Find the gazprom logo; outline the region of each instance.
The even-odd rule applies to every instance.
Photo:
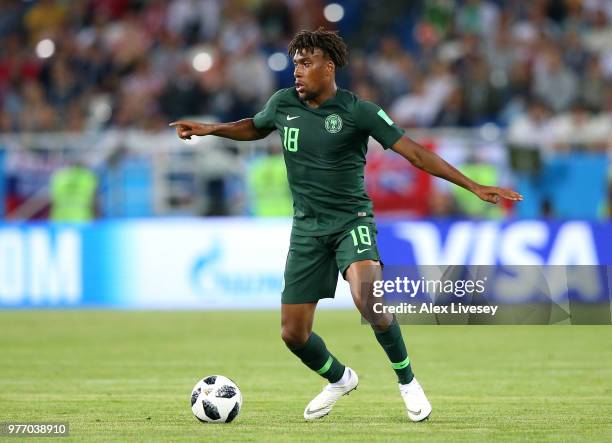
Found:
[[[23,305],[48,306],[71,305],[78,304],[82,297],[82,286],[81,239],[80,232],[73,228],[62,228],[55,230],[44,228],[10,228],[0,228],[0,306],[18,306]]]
[[[211,248],[197,258],[193,265],[190,277],[192,288],[196,294],[209,298],[228,296],[246,298],[251,296],[279,295],[282,285],[282,272],[275,272],[257,271],[250,269],[245,269],[227,264],[224,258],[225,252],[219,239],[212,242]]]

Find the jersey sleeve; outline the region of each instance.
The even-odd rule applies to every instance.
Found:
[[[372,102],[359,100],[357,104],[356,113],[356,117],[357,123],[360,129],[365,131],[380,143],[384,149],[388,149],[398,141],[405,131],[397,126],[385,112],[382,108]]]
[[[255,127],[258,129],[275,129],[276,127],[274,121],[277,107],[281,91],[278,91],[270,97],[265,105],[262,110],[255,115],[253,119]]]

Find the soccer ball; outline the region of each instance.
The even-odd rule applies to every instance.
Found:
[[[242,396],[240,391],[236,384],[228,378],[220,375],[212,375],[204,378],[197,383],[194,387],[191,396],[191,405],[192,411],[196,418],[202,422],[207,423],[228,423],[234,420],[241,408],[242,404]]]

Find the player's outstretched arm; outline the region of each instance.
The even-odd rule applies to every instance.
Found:
[[[252,118],[250,118],[228,123],[204,123],[184,120],[180,120],[170,123],[169,126],[176,128],[177,134],[181,139],[191,139],[192,136],[201,136],[212,135],[241,141],[258,140],[266,137],[272,130],[266,129],[260,129],[256,128]]]
[[[490,186],[484,186],[477,183],[470,179],[440,157],[404,135],[392,146],[393,150],[405,158],[416,167],[435,176],[445,179],[474,193],[483,200],[494,204],[499,202],[500,197],[510,200],[517,201],[523,200],[523,196],[516,192],[508,189]]]

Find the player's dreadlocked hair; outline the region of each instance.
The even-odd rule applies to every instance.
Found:
[[[295,35],[288,47],[288,53],[291,58],[298,52],[305,50],[312,53],[317,48],[321,49],[325,56],[329,57],[333,62],[337,68],[343,68],[348,62],[348,49],[346,44],[336,31],[328,31],[320,26],[317,30],[313,31],[302,30]]]

